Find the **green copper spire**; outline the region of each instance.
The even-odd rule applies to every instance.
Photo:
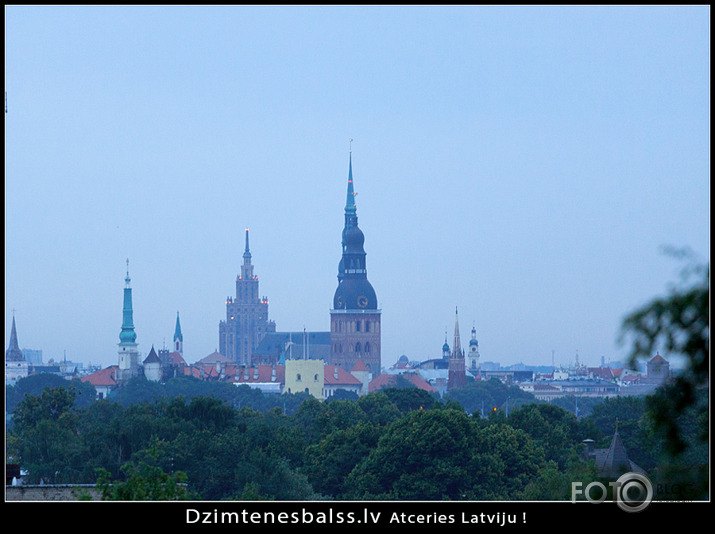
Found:
[[[183,337],[181,331],[180,323],[179,318],[179,313],[177,310],[177,315],[175,331],[174,336],[174,341],[183,341]]]
[[[350,215],[356,215],[356,210],[355,197],[352,172],[351,151],[350,153],[349,172],[347,193],[347,197],[345,211],[346,217]]]
[[[136,341],[136,334],[134,330],[133,319],[132,296],[132,291],[130,285],[130,280],[128,267],[129,261],[127,258],[127,273],[125,279],[126,285],[124,291],[123,321],[121,331],[119,336],[121,344],[134,344]]]

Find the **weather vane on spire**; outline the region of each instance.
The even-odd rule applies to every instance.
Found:
[[[350,154],[352,151],[351,147],[353,140],[352,138],[351,138],[349,139],[350,147]]]

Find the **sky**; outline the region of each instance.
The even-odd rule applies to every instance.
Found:
[[[664,247],[689,247],[701,262],[710,260],[710,6],[673,7],[189,6],[173,7],[5,6],[5,345],[7,349],[14,313],[20,347],[43,351],[44,361],[63,359],[105,366],[116,364],[127,258],[133,292],[134,322],[141,355],[171,343],[178,311],[189,364],[217,350],[226,297],[233,296],[244,249],[245,228],[249,228],[252,262],[278,331],[327,331],[340,256],[349,159],[351,154],[359,224],[364,233],[368,275],[382,311],[382,364],[389,368],[402,354],[415,361],[439,357],[446,335],[451,346],[457,308],[463,347],[475,327],[482,361],[539,365],[597,364],[621,360],[629,349],[617,341],[625,315],[667,291],[684,265],[663,252]]]

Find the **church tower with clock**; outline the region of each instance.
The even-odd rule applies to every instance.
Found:
[[[334,294],[333,307],[330,312],[331,319],[330,336],[330,364],[339,366],[350,372],[360,358],[375,377],[381,373],[381,312],[378,308],[376,293],[367,278],[366,255],[364,248],[364,235],[358,226],[352,171],[352,159],[350,155],[345,221],[342,237],[342,257],[339,264],[338,275],[338,286]]]

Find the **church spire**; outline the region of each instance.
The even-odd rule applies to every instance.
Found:
[[[14,312],[13,314],[12,325],[9,346],[6,352],[6,361],[20,361],[24,360],[23,354],[19,346],[16,329],[15,319]]]
[[[352,155],[350,151],[349,167],[349,171],[347,191],[347,196],[345,209],[346,221],[348,216],[355,216],[356,214],[355,194],[354,190],[352,170]]]
[[[177,310],[177,315],[176,322],[175,331],[173,339],[174,343],[174,350],[182,354],[183,352],[183,337],[180,324],[179,317],[179,313]]]
[[[455,319],[454,340],[453,351],[458,358],[461,354],[462,350],[461,351],[461,346],[459,329],[458,316],[458,311],[459,310],[455,309]]]
[[[127,273],[125,279],[123,310],[123,318],[121,330],[119,335],[120,341],[118,348],[119,363],[118,367],[117,380],[120,382],[127,380],[138,374],[139,357],[137,349],[136,336],[134,329],[133,318],[132,295],[128,265],[129,261],[127,258]]]
[[[458,319],[458,312],[456,309],[455,315],[454,346],[449,360],[448,375],[448,390],[463,387],[466,385],[466,379],[464,353],[461,348]]]
[[[129,275],[129,261],[127,258],[127,271],[125,279],[124,299],[123,310],[123,320],[120,335],[119,335],[121,344],[134,344],[136,340],[136,334],[134,330],[133,319],[132,294],[132,290],[130,285],[131,279]]]

